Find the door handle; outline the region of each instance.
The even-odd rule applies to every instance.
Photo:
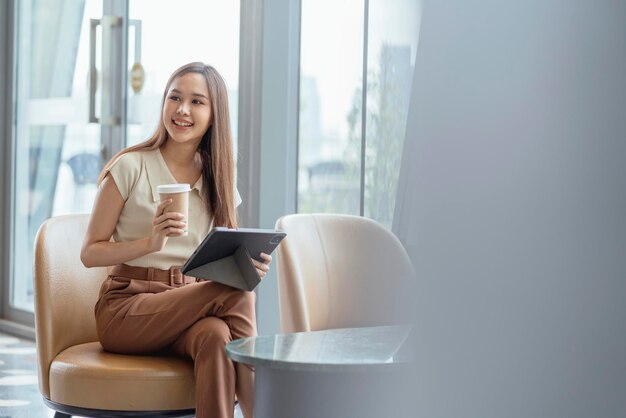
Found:
[[[89,59],[89,88],[88,111],[88,123],[99,123],[99,118],[96,117],[95,112],[95,107],[97,84],[97,78],[98,76],[96,66],[96,30],[102,21],[99,19],[90,19],[90,36]]]
[[[98,72],[96,66],[96,32],[98,26],[102,26],[102,55],[103,61],[109,59],[107,54],[109,53],[113,40],[112,33],[114,27],[122,24],[122,17],[116,16],[105,15],[100,19],[90,19],[90,41],[89,64],[89,84],[88,119],[89,123],[100,123],[104,125],[120,125],[121,118],[110,109],[110,91],[111,87],[109,78],[111,74],[102,73],[102,113],[101,117],[97,117],[95,112],[96,102],[96,94],[98,82]]]

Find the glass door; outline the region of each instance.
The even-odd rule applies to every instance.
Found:
[[[103,164],[122,148],[145,140],[156,128],[165,82],[175,68],[192,61],[203,61],[216,67],[225,78],[229,90],[232,128],[236,140],[239,57],[239,0],[182,0],[178,2],[138,0],[24,0],[15,3],[17,8],[15,61],[16,91],[12,165],[13,176],[10,287],[5,313],[9,319],[32,324],[33,300],[32,272],[34,240],[39,227],[47,218],[65,214],[90,212],[97,189],[97,178]]]
[[[17,2],[16,49],[16,115],[14,129],[13,182],[13,240],[10,308],[33,312],[32,266],[34,238],[40,225],[46,218],[63,214],[90,211],[96,188],[96,183],[102,160],[102,131],[100,123],[94,121],[92,112],[101,113],[104,96],[100,74],[90,70],[90,55],[97,57],[96,64],[101,69],[102,55],[92,50],[97,40],[101,40],[103,33],[101,26],[92,30],[92,19],[101,19],[103,12],[103,0],[26,0]],[[94,88],[90,89],[90,81],[93,76]]]

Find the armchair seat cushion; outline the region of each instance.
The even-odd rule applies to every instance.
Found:
[[[94,409],[133,411],[150,410],[174,410],[195,408],[195,389],[193,363],[188,360],[172,356],[143,355],[139,356],[114,354],[104,351],[99,342],[91,342],[73,346],[61,352],[53,359],[50,369],[50,400],[62,404]],[[149,398],[149,406],[144,402],[144,398]]]

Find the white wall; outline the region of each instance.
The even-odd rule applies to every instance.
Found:
[[[418,51],[409,132],[409,149],[414,167],[413,200],[416,244],[412,253],[419,278],[417,301],[418,382],[415,403],[421,417],[626,417],[626,1],[542,0],[425,1]]]

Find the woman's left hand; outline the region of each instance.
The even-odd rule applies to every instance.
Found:
[[[266,275],[269,270],[269,267],[272,260],[272,257],[269,255],[264,253],[260,253],[260,256],[263,260],[263,262],[258,261],[253,258],[252,259],[253,264],[254,264],[261,279]]]

